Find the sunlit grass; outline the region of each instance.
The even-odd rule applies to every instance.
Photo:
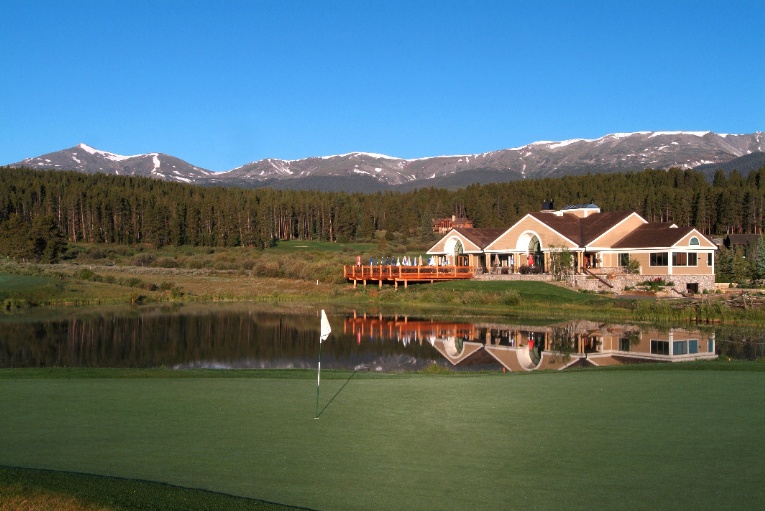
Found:
[[[140,377],[101,378],[102,373],[73,373],[64,378],[3,378],[0,464],[90,473],[171,484],[314,509],[393,509],[760,509],[765,503],[759,476],[765,468],[765,447],[758,441],[765,415],[765,373],[761,371],[716,371],[725,364],[708,364],[687,371],[684,364],[653,369],[469,375],[435,374],[379,375],[328,372],[322,380],[319,419],[314,419],[316,381],[303,371],[293,380],[289,371],[257,377],[232,377],[256,372],[195,372],[168,378],[145,373]]]
[[[247,511],[285,511],[293,508],[255,500],[210,492],[171,486],[165,484],[83,474],[28,469],[0,468],[0,511],[145,511],[160,510],[195,511],[216,510]]]

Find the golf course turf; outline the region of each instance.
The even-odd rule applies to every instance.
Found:
[[[319,419],[315,419],[316,382],[307,372],[209,371],[114,371],[63,371],[11,370],[0,373],[0,466],[44,469],[162,483],[286,505],[325,510],[378,509],[760,509],[765,503],[762,481],[765,474],[765,374],[758,363],[731,364],[746,370],[727,371],[717,362],[655,370],[651,368],[511,374],[473,374],[443,375],[322,372]]]

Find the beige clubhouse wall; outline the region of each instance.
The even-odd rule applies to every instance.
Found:
[[[635,213],[633,213],[620,223],[605,233],[588,244],[588,247],[597,248],[609,248],[639,227],[647,222]]]
[[[693,266],[672,266],[672,274],[677,275],[714,274],[714,267],[707,264],[707,255],[709,251],[697,252],[697,265]]]
[[[645,275],[662,276],[669,275],[669,266],[650,266],[650,253],[645,253],[630,253],[630,258],[637,260],[640,266],[640,274]]]
[[[549,250],[550,246],[563,247],[571,249],[576,248],[575,244],[560,235],[530,215],[527,215],[486,248],[492,252],[509,252],[516,251],[518,241],[521,235],[527,232],[533,232],[539,237],[541,244],[543,250]],[[520,251],[527,251],[528,247],[521,247]]]
[[[715,250],[716,246],[710,241],[695,229],[677,243],[674,247],[687,247],[690,249],[710,249]],[[692,237],[696,237],[699,241],[699,245],[690,245],[690,241]]]
[[[692,332],[679,329],[674,329],[669,332],[661,332],[657,330],[647,330],[640,333],[638,342],[630,345],[630,351],[637,353],[650,353],[651,340],[667,341],[671,342],[676,341],[698,340],[698,354],[713,353],[715,351],[709,351],[708,341],[710,337],[699,332]],[[611,335],[599,337],[600,345],[600,351],[605,352],[616,351],[620,351],[620,340],[627,335],[626,333],[621,335]]]
[[[474,243],[458,232],[456,231],[451,231],[443,237],[443,238],[427,251],[427,254],[446,254],[445,246],[450,239],[455,238],[459,239],[462,243],[465,254],[469,253],[482,252],[480,248]]]

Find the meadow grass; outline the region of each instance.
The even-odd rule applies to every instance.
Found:
[[[702,362],[612,370],[571,371],[522,374],[412,374],[390,375],[328,371],[322,374],[319,419],[315,419],[316,382],[309,371],[202,371],[16,370],[0,373],[3,398],[0,402],[0,465],[71,472],[162,483],[287,505],[329,510],[360,509],[758,509],[765,505],[761,483],[765,468],[765,445],[761,440],[765,411],[765,375],[762,364]]]
[[[762,303],[744,303],[742,307],[729,305],[722,296],[706,295],[692,303],[674,300],[624,300],[606,294],[584,293],[553,284],[525,281],[456,281],[395,287],[389,284],[352,287],[343,277],[342,265],[354,264],[358,255],[364,260],[380,255],[379,246],[368,243],[351,244],[293,240],[278,243],[276,247],[260,250],[244,247],[162,247],[158,249],[145,245],[71,244],[63,264],[45,265],[20,264],[7,260],[0,264],[0,304],[4,311],[33,306],[101,305],[123,303],[238,301],[284,303],[333,303],[369,309],[404,306],[426,312],[483,313],[540,318],[584,318],[608,321],[632,320],[658,322],[722,322],[742,324],[764,324],[765,317]],[[426,247],[416,244],[396,244],[385,252],[412,255],[425,253]]]

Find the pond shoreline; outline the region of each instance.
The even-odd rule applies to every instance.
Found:
[[[723,323],[765,325],[765,295],[755,290],[710,294],[681,298],[640,293],[615,295],[581,292],[553,283],[529,282],[449,282],[413,285],[406,289],[373,286],[353,288],[351,284],[308,279],[294,279],[256,276],[251,272],[235,270],[143,267],[137,266],[84,265],[68,263],[47,266],[19,263],[6,263],[0,267],[0,304],[6,313],[32,308],[107,306],[120,304],[250,302],[293,308],[329,304],[383,310],[402,306],[428,312],[437,311],[453,315],[496,314],[556,318],[586,317],[607,320],[621,320],[699,324]]]

